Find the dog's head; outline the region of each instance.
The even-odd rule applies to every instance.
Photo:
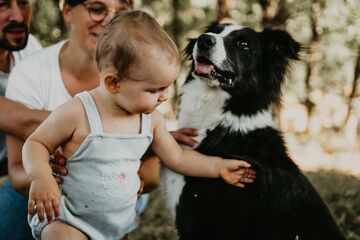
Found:
[[[242,108],[241,112],[247,114],[252,114],[257,111],[264,109],[268,109],[271,104],[280,100],[281,88],[287,68],[291,60],[298,59],[298,53],[300,49],[300,44],[295,41],[287,32],[280,30],[265,29],[263,32],[257,32],[249,28],[231,24],[224,24],[214,23],[209,26],[205,32],[195,39],[191,39],[185,51],[188,56],[192,61],[191,74],[187,81],[198,78],[208,82],[209,86],[228,92],[231,96],[229,104]],[[235,106],[228,106],[233,111]],[[244,103],[252,103],[250,107]]]

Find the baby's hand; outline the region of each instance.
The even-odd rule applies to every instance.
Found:
[[[29,215],[33,215],[35,205],[38,216],[40,222],[44,222],[44,209],[45,211],[48,222],[52,222],[54,215],[56,219],[60,213],[60,192],[57,184],[54,178],[50,175],[49,177],[45,177],[34,179],[31,183],[29,194],[28,211]]]
[[[244,183],[252,183],[256,177],[256,173],[254,170],[250,169],[251,165],[245,161],[224,159],[222,162],[222,167],[220,170],[220,175],[224,180],[226,182],[231,185],[234,185],[241,188],[245,187]]]

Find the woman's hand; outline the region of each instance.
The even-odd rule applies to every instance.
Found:
[[[60,150],[56,150],[50,157],[50,165],[54,174],[54,177],[57,183],[57,184],[61,184],[63,182],[63,178],[62,180],[61,176],[66,176],[68,172],[66,166],[65,168],[66,162],[66,158],[61,154]]]
[[[187,146],[192,147],[196,146],[198,143],[194,138],[198,136],[198,132],[196,129],[190,128],[182,128],[175,131],[170,131],[171,134],[179,144],[182,144]]]

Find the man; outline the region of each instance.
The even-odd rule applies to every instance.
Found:
[[[33,36],[29,34],[29,28],[31,16],[31,2],[28,0],[0,0],[0,176],[5,175],[7,171],[5,139],[5,134],[10,133],[25,139],[33,130],[48,114],[40,111],[35,112],[3,97],[4,96],[9,74],[15,64],[16,64],[27,55],[41,49],[41,45]],[[19,218],[19,213],[25,211],[23,203],[27,198],[15,192],[8,181],[0,188],[0,209],[7,209],[7,215],[5,211],[0,213],[0,239],[20,239],[24,240],[32,238],[30,229],[25,218]]]
[[[41,45],[37,42],[33,36],[29,34],[29,27],[31,15],[31,4],[29,0],[0,0],[0,110],[0,176],[5,174],[7,169],[6,162],[5,133],[10,133],[22,138],[26,138],[32,131],[33,128],[45,118],[47,114],[41,113],[40,111],[29,119],[28,118],[29,114],[23,114],[30,110],[21,105],[4,98],[5,91],[9,74],[14,65],[27,55],[41,49]],[[38,120],[38,123],[34,123]]]

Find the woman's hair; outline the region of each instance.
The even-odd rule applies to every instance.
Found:
[[[63,4],[66,4],[72,7],[73,7],[86,1],[87,0],[60,0],[60,6],[62,9]],[[121,2],[125,4],[128,8],[128,9],[132,9],[133,7],[133,0],[121,0]]]
[[[175,44],[166,32],[161,27],[154,18],[147,13],[139,10],[134,11],[126,11],[117,13],[107,26],[102,31],[98,40],[96,49],[95,58],[99,72],[111,69],[115,69],[119,77],[128,77],[129,70],[131,66],[140,60],[147,47],[152,46],[157,46],[160,52],[168,54],[169,58],[176,59],[178,63],[180,62],[178,50]]]

